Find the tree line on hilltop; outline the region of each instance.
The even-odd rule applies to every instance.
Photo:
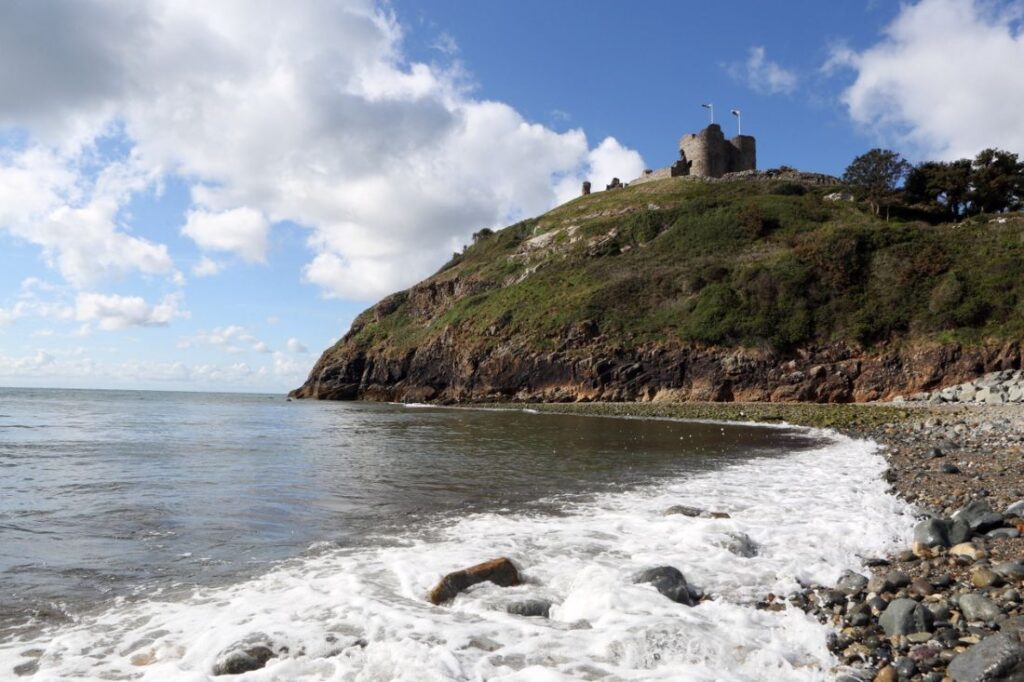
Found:
[[[877,216],[884,207],[887,216],[891,208],[919,208],[949,221],[983,213],[997,213],[1024,209],[1024,162],[1014,153],[992,148],[983,150],[973,159],[961,159],[953,161],[926,161],[913,166],[893,150],[876,148],[856,157],[846,169],[843,179],[858,200],[867,201]]]

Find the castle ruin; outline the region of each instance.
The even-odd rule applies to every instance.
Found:
[[[642,176],[632,181],[631,184],[672,177],[685,176],[704,178],[720,178],[727,174],[756,170],[756,142],[754,136],[738,135],[727,141],[720,126],[713,123],[697,133],[688,133],[679,139],[679,158],[672,166],[655,170],[646,170]]]
[[[738,135],[727,141],[719,124],[713,123],[699,132],[686,134],[679,141],[680,158],[671,168],[670,174],[672,177],[684,175],[718,178],[728,173],[756,170],[756,142],[754,136]]]

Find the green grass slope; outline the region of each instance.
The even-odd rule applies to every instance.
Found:
[[[394,295],[362,314],[336,349],[393,355],[408,352],[442,334],[456,334],[460,342],[483,347],[501,342],[539,350],[556,348],[576,326],[598,329],[604,344],[624,347],[653,342],[772,348],[785,352],[807,345],[840,342],[868,346],[895,341],[985,342],[1021,338],[1024,327],[1024,218],[1020,215],[982,216],[956,224],[939,224],[895,218],[886,223],[854,203],[823,199],[837,187],[809,187],[761,178],[717,183],[677,177],[578,198],[544,215],[478,237],[439,272],[408,291]]]

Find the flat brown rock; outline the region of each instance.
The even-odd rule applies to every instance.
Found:
[[[503,587],[509,587],[519,585],[521,581],[518,570],[510,559],[501,557],[461,570],[447,574],[431,591],[428,596],[428,600],[436,606],[452,600],[459,593],[471,586],[483,582],[488,581]]]

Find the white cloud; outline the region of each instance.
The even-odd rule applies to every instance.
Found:
[[[6,308],[0,308],[0,325],[12,323],[25,315],[26,311],[26,304],[23,302],[17,302],[14,306]]]
[[[290,363],[287,358],[270,357],[270,365],[254,366],[244,362],[225,364],[191,364],[183,362],[148,362],[138,361],[112,362],[98,361],[79,349],[64,349],[46,350],[40,349],[22,356],[13,356],[0,353],[0,378],[17,383],[33,385],[45,385],[49,384],[95,386],[158,386],[172,384],[184,387],[198,387],[222,390],[227,386],[231,386],[283,391],[294,386],[304,378],[304,368]]]
[[[299,354],[306,353],[309,351],[297,338],[293,337],[288,339],[287,344],[287,348],[289,352]]]
[[[904,6],[876,44],[859,53],[844,47],[836,48],[825,68],[827,72],[844,65],[856,70],[856,79],[842,96],[852,119],[885,139],[908,145],[916,155],[941,158],[971,157],[985,147],[997,146],[1015,151],[1024,150],[1024,81],[1024,34],[1020,29],[1021,7],[1018,3],[1010,6],[978,0],[925,0]]]
[[[788,94],[795,91],[799,81],[796,73],[767,58],[765,48],[761,46],[753,46],[749,50],[746,62],[730,64],[727,68],[728,73],[737,80],[744,83],[754,91],[765,94]]]
[[[223,264],[208,257],[204,256],[201,260],[194,265],[191,270],[193,276],[198,277],[208,277],[219,273],[223,268]]]
[[[180,297],[176,295],[167,295],[159,304],[149,304],[143,298],[134,296],[109,295],[82,292],[77,295],[75,306],[75,320],[87,323],[97,323],[102,330],[118,330],[136,326],[146,327],[159,326],[166,326],[175,318],[188,317],[188,312],[180,308]]]
[[[305,363],[300,363],[290,357],[286,353],[276,352],[273,355],[273,370],[276,375],[284,377],[292,377],[297,381],[301,381],[304,377],[309,368]]]
[[[201,331],[193,337],[186,337],[181,339],[177,345],[181,348],[188,348],[203,345],[210,345],[233,354],[251,351],[259,353],[272,353],[270,347],[245,327],[238,325],[229,325],[208,331]]]
[[[583,176],[589,180],[595,190],[601,189],[616,177],[626,183],[640,176],[644,170],[643,159],[638,153],[624,146],[613,137],[606,137],[587,154],[587,161]],[[579,196],[581,183],[577,177],[565,177],[558,186],[559,202],[564,202]]]
[[[85,149],[78,157],[63,156],[55,150],[36,146],[16,153],[0,151],[0,229],[6,228],[15,236],[41,247],[49,265],[58,269],[68,281],[80,287],[92,285],[101,279],[137,271],[148,274],[170,274],[174,266],[165,246],[128,234],[117,226],[118,211],[130,195],[148,184],[146,174],[130,165],[115,163],[108,165],[95,178],[87,179],[74,168],[84,160]]]
[[[371,299],[415,281],[436,268],[480,228],[498,226],[548,209],[593,171],[631,179],[640,157],[612,141],[592,151],[580,129],[560,133],[525,120],[512,106],[471,96],[460,67],[409,63],[402,54],[402,30],[390,11],[369,0],[315,0],[299,3],[186,3],[169,0],[138,0],[130,8],[100,3],[0,3],[0,40],[6,56],[0,65],[1,91],[0,119],[32,133],[26,150],[0,159],[0,198],[0,227],[41,246],[49,262],[77,287],[134,271],[172,276],[175,268],[165,247],[128,233],[118,217],[133,195],[176,175],[191,185],[193,203],[184,230],[204,250],[233,252],[253,262],[266,258],[268,224],[289,221],[308,229],[311,258],[302,275],[333,297]],[[99,141],[112,137],[126,152],[113,163],[95,152]],[[623,169],[601,165],[608,153],[624,161]],[[45,42],[25,37],[51,35]]]
[[[239,207],[234,209],[216,213],[200,210],[189,211],[182,233],[191,238],[204,250],[227,251],[238,253],[244,260],[252,262],[264,262],[266,257],[267,239],[270,225],[261,213],[247,207]]]

